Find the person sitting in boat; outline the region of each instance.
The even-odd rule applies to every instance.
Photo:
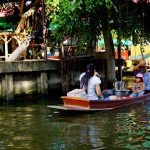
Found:
[[[145,91],[145,83],[143,81],[143,75],[140,73],[138,73],[135,77],[135,83],[133,85],[132,90],[132,94],[131,92],[130,97],[135,97],[144,95]]]
[[[111,98],[107,97],[109,98],[104,98],[102,94],[100,86],[101,82],[99,75],[96,71],[95,65],[93,64],[89,64],[88,66],[87,64],[87,68],[86,72],[82,73],[79,78],[80,82],[80,88],[84,89],[86,92],[88,96],[88,99],[91,100],[96,100],[103,99],[108,100]]]
[[[150,72],[147,71],[147,63],[146,65],[145,61],[142,60],[140,61],[139,62],[134,68],[133,71],[137,73],[135,74],[141,73],[143,76],[143,80],[145,84],[145,87],[146,93],[150,92]]]

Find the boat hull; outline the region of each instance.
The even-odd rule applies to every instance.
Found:
[[[134,104],[143,102],[147,100],[150,100],[150,93],[144,95],[143,96],[132,98],[111,100],[89,100],[81,98],[72,97],[64,96],[61,97],[64,103],[64,106],[63,107],[71,109],[71,108],[75,109],[79,109],[94,110],[108,110],[122,107]]]

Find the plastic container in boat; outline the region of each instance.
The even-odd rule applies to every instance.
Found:
[[[130,90],[117,90],[119,91],[115,91],[115,95],[118,97],[129,96],[129,94]]]

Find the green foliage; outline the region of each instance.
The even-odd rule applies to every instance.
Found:
[[[145,139],[150,140],[150,136],[146,136]]]
[[[51,5],[53,7],[53,11],[51,13],[50,18],[49,16],[50,20],[52,26],[56,24],[57,24],[57,32],[54,32],[54,36],[55,36],[59,39],[67,35],[73,36],[75,33],[79,40],[77,41],[80,46],[81,42],[83,44],[91,42],[97,35],[99,35],[101,28],[100,21],[101,23],[100,16],[96,14],[98,13],[100,8],[105,2],[105,0],[101,1],[93,0],[84,0],[86,1],[78,0],[71,1],[69,0],[60,0],[58,5],[57,6],[55,2],[50,2],[47,0],[47,6]],[[107,0],[107,3],[112,2],[109,0],[109,1]]]
[[[108,27],[111,32],[113,30],[118,31],[118,29],[121,29],[121,35],[120,33],[121,38],[125,39],[129,39],[132,35],[136,40],[137,42],[140,41],[141,33],[143,37],[144,35],[142,17],[141,3],[136,4],[131,1],[127,0],[126,1],[114,0],[99,0],[101,1],[93,0],[59,0],[59,4],[54,1],[46,0],[46,3],[47,7],[52,7],[51,11],[48,12],[49,18],[51,23],[50,26],[57,25],[57,32],[52,33],[57,39],[61,40],[61,38],[67,35],[71,36],[76,35],[76,37],[80,40],[76,41],[81,44],[90,43],[96,38],[94,37],[98,37],[102,30],[102,18],[105,14],[105,8],[108,12],[108,21],[107,18],[108,23]],[[149,7],[145,3],[145,8]]]
[[[144,149],[149,149],[150,147],[150,141],[147,141],[143,143],[142,146]]]

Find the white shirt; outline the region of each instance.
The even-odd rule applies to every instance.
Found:
[[[98,100],[98,97],[96,93],[96,85],[101,84],[101,81],[99,77],[95,76],[94,76],[90,78],[88,82],[88,99],[91,100]],[[82,78],[85,74],[86,73],[84,73],[82,73],[79,78],[80,82]]]
[[[79,78],[79,80],[80,82],[82,78],[85,74],[85,72],[81,74]]]
[[[91,100],[98,100],[98,97],[96,93],[96,85],[101,84],[101,82],[100,78],[96,77],[98,76],[94,76],[90,78],[88,84],[88,99]]]

